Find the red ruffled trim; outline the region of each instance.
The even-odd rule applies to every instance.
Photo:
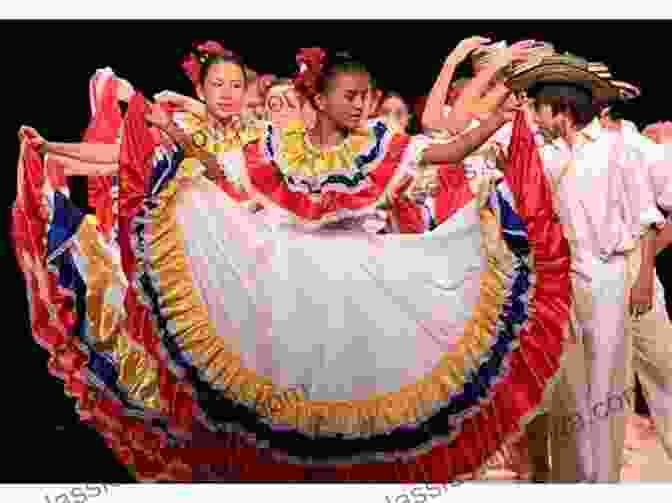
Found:
[[[136,479],[142,481],[197,481],[209,477],[221,477],[240,480],[304,480],[303,467],[279,464],[263,457],[263,451],[245,447],[234,435],[205,432],[196,419],[197,408],[190,384],[179,382],[162,358],[159,339],[149,310],[139,302],[135,289],[129,288],[125,302],[128,315],[125,328],[128,336],[143,347],[159,366],[160,378],[161,414],[170,418],[170,430],[192,436],[184,448],[166,448],[165,434],[151,428],[143,419],[124,416],[120,404],[103,396],[88,380],[88,356],[80,349],[77,339],[70,334],[77,320],[77,314],[69,292],[58,286],[56,274],[47,271],[45,259],[47,216],[42,204],[44,169],[39,155],[26,144],[22,166],[25,174],[18,179],[18,196],[12,215],[14,245],[17,258],[27,253],[34,265],[22,267],[27,287],[33,292],[31,309],[32,333],[36,342],[50,353],[48,367],[50,374],[63,380],[65,394],[75,399],[81,420],[97,430],[120,461],[131,468]],[[47,287],[45,298],[40,295],[39,277]],[[225,467],[228,474],[221,475],[222,470],[206,468],[210,464]],[[50,318],[48,306],[54,306],[55,321]],[[126,230],[120,235],[128,237]]]
[[[399,168],[401,158],[411,138],[405,135],[399,134],[393,137],[389,145],[387,154],[376,169],[369,173],[370,186],[354,193],[343,193],[332,191],[322,194],[317,198],[304,193],[289,190],[275,163],[265,161],[258,145],[254,144],[247,145],[244,150],[247,163],[247,172],[252,190],[257,192],[272,203],[291,212],[304,220],[317,221],[334,214],[339,209],[359,210],[372,205],[381,197]]]

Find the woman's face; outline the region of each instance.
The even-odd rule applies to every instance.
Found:
[[[219,120],[226,120],[240,113],[242,106],[245,89],[245,82],[242,70],[239,65],[233,63],[223,62],[212,64],[209,68],[203,85],[198,87],[197,92],[199,98],[205,102],[208,114]]]
[[[338,128],[350,130],[358,128],[364,118],[365,106],[370,87],[370,81],[369,74],[365,72],[342,72],[336,74],[330,82],[325,92],[316,96],[315,101],[319,113],[328,117]]]
[[[380,115],[383,116],[388,117],[398,124],[404,132],[408,128],[410,116],[409,111],[406,105],[402,100],[395,96],[392,96],[385,99],[382,104],[380,110]]]

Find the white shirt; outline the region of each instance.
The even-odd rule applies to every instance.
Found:
[[[644,152],[651,188],[654,195],[656,204],[668,215],[668,219],[672,218],[672,145],[668,145],[658,144],[649,138],[639,132],[636,126],[632,122],[623,120],[622,123],[622,132],[625,142],[629,145]]]
[[[647,154],[638,143],[624,140],[624,134],[603,129],[600,122],[596,120],[580,132],[577,144],[572,149],[562,138],[546,144],[540,149],[546,173],[552,186],[557,190],[560,218],[566,228],[573,249],[576,269],[590,275],[589,268],[596,258],[604,262],[614,255],[625,253],[633,249],[645,229],[653,224],[664,222],[663,214],[658,210],[648,177]]]

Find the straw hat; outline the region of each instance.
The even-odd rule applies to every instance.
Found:
[[[508,76],[516,75],[525,71],[537,65],[545,58],[553,56],[557,54],[553,45],[546,42],[536,42],[535,46],[530,49],[529,58],[526,60],[521,62],[513,63],[508,70]]]
[[[509,79],[508,84],[511,89],[515,91],[527,90],[537,84],[543,83],[552,84],[573,84],[589,89],[594,97],[601,100],[613,100],[621,97],[621,89],[612,83],[611,74],[607,66],[601,63],[591,63],[584,59],[566,53],[562,55],[557,54],[546,56],[536,60],[536,64],[524,66],[516,69]]]
[[[623,81],[613,80],[610,83],[619,89],[621,99],[627,101],[638,98],[642,94],[641,89],[634,85]]]
[[[480,47],[472,52],[470,56],[473,67],[488,65],[497,54],[502,50],[507,48],[507,41],[502,41]]]

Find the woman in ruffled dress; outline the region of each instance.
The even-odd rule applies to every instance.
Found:
[[[76,209],[61,186],[42,183],[45,168],[38,151],[67,151],[24,129],[17,196],[13,216],[16,248],[31,296],[34,337],[53,353],[55,375],[64,376],[66,391],[77,398],[82,419],[91,422],[139,480],[203,479],[203,457],[222,463],[216,441],[233,437],[252,448],[227,455],[228,478],[446,481],[477,468],[535,414],[545,388],[560,364],[562,327],[568,312],[568,251],[559,226],[555,222],[543,173],[528,157],[536,151],[525,118],[508,102],[454,141],[437,143],[425,137],[413,138],[377,119],[361,127],[371,84],[365,67],[349,57],[328,57],[320,49],[302,50],[294,87],[316,110],[315,124],[308,130],[299,116],[252,131],[234,125],[246,83],[239,60],[218,50],[202,50],[194,64],[196,92],[206,102],[207,117],[168,112],[137,93],[130,99],[120,149],[98,150],[96,161],[117,165],[120,182],[120,247],[103,246],[94,218]],[[466,185],[443,200],[443,216],[429,233],[402,232],[416,205],[406,192],[417,182],[420,165],[458,164],[515,116],[509,175],[486,210]]]

